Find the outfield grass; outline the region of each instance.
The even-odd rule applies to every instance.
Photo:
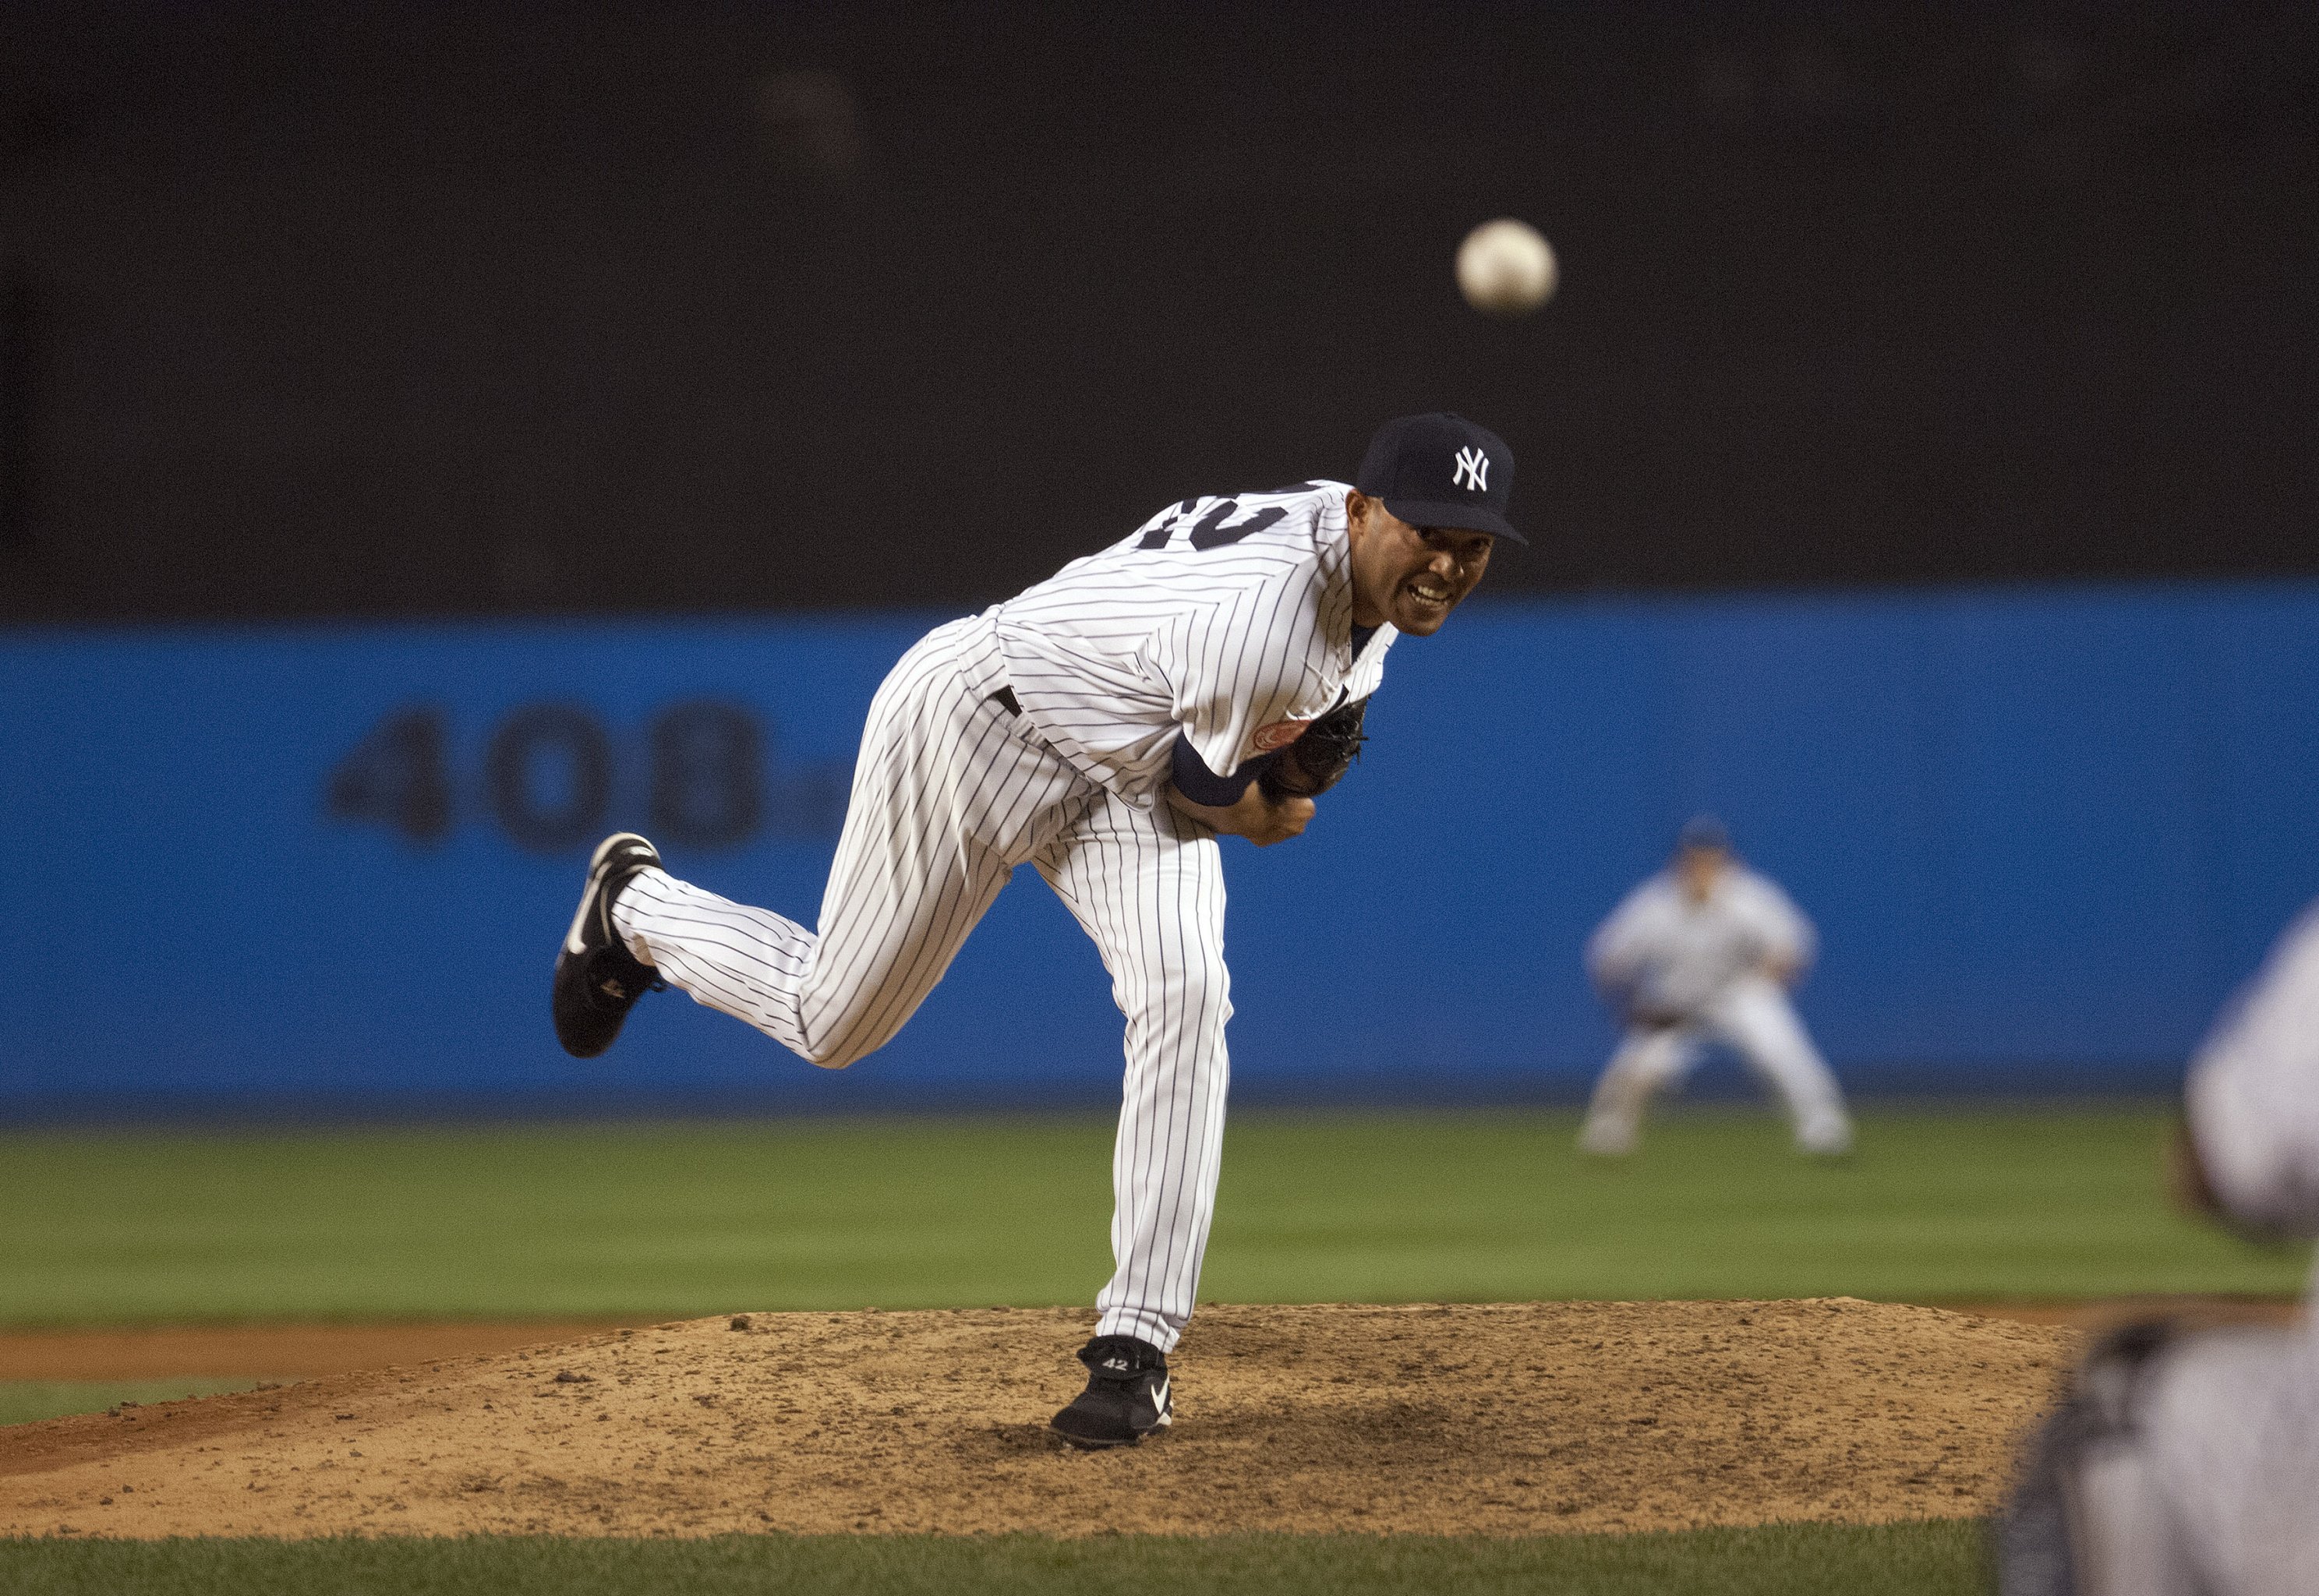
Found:
[[[752,1537],[677,1541],[538,1539],[103,1542],[0,1541],[0,1585],[23,1596],[301,1596],[321,1590],[341,1596],[590,1596],[681,1591],[690,1596],[797,1591],[836,1596],[989,1592],[1025,1596],[1134,1589],[1294,1596],[1432,1596],[1436,1593],[1617,1596],[1959,1596],[1985,1588],[1981,1526],[1972,1521],[1880,1526],[1789,1526],[1625,1537],[1563,1537],[1519,1539],[1252,1536],[1054,1541],[1024,1537],[987,1538]]]
[[[262,1382],[255,1377],[228,1378],[191,1376],[174,1379],[112,1381],[0,1381],[0,1426],[59,1416],[102,1412],[123,1402],[144,1404],[249,1390]]]
[[[1109,1122],[1071,1118],[749,1122],[208,1134],[14,1132],[0,1141],[0,1325],[241,1319],[704,1314],[730,1309],[1086,1303],[1107,1273]],[[1238,1114],[1232,1123],[1203,1296],[1242,1302],[1857,1295],[1906,1300],[2073,1297],[2140,1292],[2293,1292],[2307,1268],[2307,1250],[2261,1250],[2173,1214],[2160,1189],[2165,1109],[2134,1105],[2019,1111],[1870,1111],[1854,1159],[1833,1167],[1798,1159],[1772,1115],[1732,1108],[1666,1115],[1634,1160],[1605,1165],[1574,1153],[1570,1115],[1543,1113]]]

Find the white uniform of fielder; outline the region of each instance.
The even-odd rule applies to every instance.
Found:
[[[1597,1083],[1581,1135],[1582,1148],[1599,1154],[1628,1154],[1638,1145],[1644,1112],[1654,1095],[1680,1084],[1712,1041],[1730,1046],[1781,1094],[1791,1114],[1799,1146],[1818,1154],[1847,1150],[1853,1135],[1839,1089],[1793,1009],[1785,985],[1808,966],[1815,951],[1814,929],[1778,885],[1729,859],[1719,829],[1695,821],[1674,863],[1636,888],[1593,934],[1586,952],[1589,975],[1626,1019],[1626,1035]]]
[[[2306,1596],[2319,1589],[2319,1336],[2306,1307],[2305,1323],[2292,1328],[2234,1327],[2163,1338],[2139,1357],[2096,1354],[2080,1377],[2079,1394],[2046,1441],[2046,1472],[2017,1499],[2003,1530],[2000,1589],[2008,1596]],[[2195,1059],[2186,1088],[2184,1131],[2206,1196],[2236,1221],[2278,1234],[2319,1236],[2319,906],[2287,930],[2254,982],[2232,1004]]]

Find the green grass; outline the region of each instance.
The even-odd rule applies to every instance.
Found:
[[[302,1318],[705,1314],[732,1309],[1084,1303],[1107,1274],[1109,1123],[1071,1118],[749,1122],[203,1134],[14,1132],[0,1147],[0,1325]],[[1855,1159],[1833,1168],[1797,1158],[1771,1114],[1712,1109],[1664,1115],[1637,1159],[1606,1165],[1574,1153],[1570,1116],[1548,1113],[1240,1114],[1232,1123],[1203,1297],[1232,1301],[1607,1298],[1850,1294],[1898,1299],[2062,1298],[2136,1292],[2294,1292],[2308,1252],[2260,1249],[2173,1214],[2160,1190],[2166,1111],[2149,1105],[1869,1113]]]
[[[1519,1539],[1348,1537],[1125,1537],[1080,1542],[1009,1537],[981,1539],[752,1537],[686,1541],[501,1538],[279,1541],[212,1539],[146,1543],[0,1541],[0,1586],[23,1596],[135,1592],[137,1596],[596,1596],[616,1592],[815,1592],[817,1596],[1003,1593],[1015,1596],[1131,1589],[1284,1596],[1430,1596],[1443,1592],[1610,1596],[1957,1596],[1983,1589],[1982,1527],[1972,1521],[1880,1526],[1788,1526],[1624,1537],[1563,1537]]]
[[[224,1134],[15,1132],[0,1139],[0,1324],[236,1319],[687,1314],[753,1308],[1087,1303],[1105,1274],[1110,1124],[1091,1116],[1046,1118],[537,1126]],[[1550,1113],[1241,1114],[1234,1118],[1204,1296],[1244,1301],[1856,1294],[1906,1299],[2062,1298],[2138,1292],[2293,1292],[2308,1253],[2256,1249],[2174,1215],[2161,1193],[2161,1105],[2080,1105],[2036,1110],[1871,1111],[1854,1159],[1832,1167],[1798,1159],[1770,1114],[1714,1108],[1662,1117],[1640,1157],[1606,1166],[1574,1153],[1572,1116]],[[1071,1591],[1137,1585],[1245,1592],[1938,1593],[1984,1587],[1981,1528],[1947,1523],[1501,1540],[1340,1537],[1056,1541],[754,1537],[692,1541],[0,1542],[0,1588],[14,1592],[374,1592]],[[138,1399],[137,1386],[0,1387],[0,1419]],[[153,1397],[248,1382],[149,1382]]]
[[[162,1380],[81,1382],[77,1381],[0,1381],[0,1426],[73,1414],[102,1412],[120,1402],[149,1403],[249,1390],[261,1382],[254,1377],[194,1377]]]

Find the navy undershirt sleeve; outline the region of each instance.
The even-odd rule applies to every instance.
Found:
[[[1172,750],[1172,780],[1178,791],[1196,804],[1218,807],[1231,807],[1244,794],[1250,782],[1277,757],[1277,753],[1265,754],[1241,764],[1231,776],[1219,775],[1208,768],[1186,737],[1179,735]]]

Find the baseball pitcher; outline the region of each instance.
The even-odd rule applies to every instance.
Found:
[[[662,984],[750,1023],[813,1064],[844,1068],[889,1041],[930,992],[1018,863],[1031,862],[1096,943],[1125,1019],[1125,1082],[1114,1162],[1115,1271],[1100,1294],[1086,1390],[1052,1420],[1064,1438],[1087,1448],[1131,1445],[1171,1421],[1167,1359],[1191,1313],[1215,1194],[1228,1080],[1222,836],[1268,845],[1299,835],[1359,748],[1363,712],[1398,636],[1431,635],[1482,578],[1496,539],[1521,541],[1505,518],[1514,462],[1498,437],[1454,415],[1396,419],[1375,435],[1354,485],[1318,480],[1272,491],[1190,498],[1162,510],[1125,538],[989,610],[941,626],[907,652],[874,697],[817,927],[727,899],[668,873],[649,842],[621,833],[599,847],[555,969],[553,1012],[562,1044],[582,1058],[609,1047],[636,998]]]
[[[2306,1312],[2304,1324],[2289,1328],[2242,1326],[2188,1332],[2163,1324],[2134,1325],[2109,1338],[2086,1357],[2070,1397],[2040,1435],[1999,1531],[2003,1596],[2305,1596],[2319,1588],[2319,1337]],[[2175,1174],[2182,1196],[2242,1227],[2276,1235],[2319,1236],[2319,906],[2287,931],[2252,984],[2233,1002],[2192,1062]]]
[[[1793,1010],[1787,989],[1809,964],[1815,942],[1812,926],[1775,883],[1737,862],[1721,824],[1701,816],[1684,826],[1670,866],[1637,887],[1597,930],[1587,949],[1588,973],[1625,1022],[1625,1036],[1597,1083],[1579,1141],[1585,1151],[1606,1155],[1629,1154],[1638,1144],[1642,1116],[1652,1096],[1678,1084],[1696,1066],[1705,1043],[1718,1040],[1737,1051],[1786,1100],[1800,1148],[1821,1155],[1848,1151],[1853,1135],[1839,1089]]]

